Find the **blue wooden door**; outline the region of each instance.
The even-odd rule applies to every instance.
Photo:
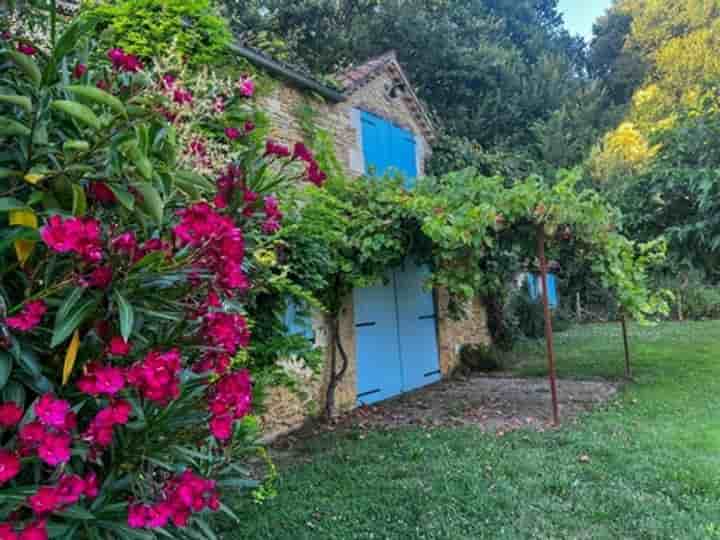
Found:
[[[431,292],[424,290],[423,284],[429,272],[426,268],[408,264],[404,268],[394,271],[386,283],[354,290],[356,334],[357,382],[358,404],[370,404],[427,385],[440,379],[434,301]]]
[[[430,271],[427,267],[406,263],[405,267],[396,271],[396,290],[398,309],[398,320],[401,362],[403,373],[403,391],[412,390],[440,380],[441,374],[439,368],[435,304],[432,292],[424,289],[424,284],[429,276]]]
[[[387,283],[378,284],[372,287],[354,289],[354,312],[356,331],[357,385],[357,399],[359,404],[368,404],[394,396],[402,392],[403,384],[397,328],[397,316],[394,275],[390,274]]]

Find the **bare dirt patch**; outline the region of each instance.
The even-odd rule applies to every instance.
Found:
[[[473,375],[448,380],[375,405],[361,407],[328,423],[313,423],[292,434],[276,440],[272,446],[277,450],[287,450],[303,441],[323,433],[398,429],[410,427],[430,428],[475,426],[483,431],[494,432],[500,435],[519,429],[545,430],[551,427],[551,400],[548,380],[543,378],[515,378],[507,376],[487,376]],[[580,414],[608,401],[618,392],[620,384],[602,380],[587,381],[571,380],[559,380],[558,385],[561,418],[565,424],[576,418]]]

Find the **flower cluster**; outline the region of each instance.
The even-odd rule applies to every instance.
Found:
[[[101,225],[95,218],[69,218],[64,220],[58,215],[50,217],[46,226],[41,229],[41,239],[53,250],[60,253],[75,253],[86,261],[92,263],[96,263],[102,260]]]
[[[9,328],[16,330],[26,332],[31,330],[38,326],[47,310],[45,302],[41,300],[37,300],[25,304],[21,312],[15,316],[7,317],[5,322]]]
[[[107,55],[113,66],[116,70],[134,73],[142,70],[144,66],[136,56],[126,53],[120,48],[114,48],[109,51]]]
[[[85,393],[95,396],[105,395],[114,396],[124,388],[125,384],[125,374],[123,369],[111,366],[104,366],[99,363],[94,363],[86,366],[84,375],[78,380],[77,385],[78,389]]]
[[[55,486],[41,486],[36,493],[28,498],[28,504],[38,516],[42,516],[62,509],[78,502],[83,496],[89,499],[94,499],[98,494],[98,486],[97,477],[94,472],[90,472],[85,478],[75,475],[62,475]]]
[[[295,144],[293,152],[293,159],[298,159],[306,163],[306,169],[307,179],[312,183],[318,186],[322,186],[327,178],[326,173],[320,169],[319,165],[310,150],[302,143],[297,143]]]
[[[204,478],[188,470],[180,475],[168,481],[163,490],[163,496],[161,501],[153,504],[132,504],[129,508],[128,523],[131,528],[145,528],[152,529],[163,528],[171,522],[177,527],[182,528],[186,527],[192,514],[208,509],[216,512],[220,507],[220,502],[215,482]]]
[[[202,335],[207,343],[212,346],[229,355],[234,355],[241,348],[245,348],[249,345],[250,337],[250,333],[246,321],[242,315],[214,311],[207,314],[204,318],[203,325],[201,331]]]
[[[166,352],[150,351],[143,360],[133,365],[127,373],[127,382],[138,389],[145,398],[160,404],[166,404],[180,395],[180,384],[179,377],[181,369],[181,354],[177,348]]]
[[[251,78],[247,77],[243,77],[237,81],[236,85],[240,94],[244,97],[252,97],[255,92],[255,86],[254,82]]]
[[[277,198],[273,196],[266,196],[264,199],[264,204],[265,220],[262,227],[263,232],[267,234],[275,234],[280,228],[283,215],[279,208],[279,204]]]
[[[200,249],[202,256],[197,264],[200,268],[211,271],[217,276],[217,283],[223,290],[230,291],[235,290],[244,291],[248,289],[249,282],[245,273],[242,268],[242,264],[245,254],[245,247],[243,233],[233,222],[230,217],[220,215],[208,203],[197,203],[189,208],[178,212],[181,217],[181,222],[172,230],[180,246],[190,246]]]
[[[48,540],[47,524],[45,520],[40,520],[29,524],[21,531],[16,531],[11,524],[4,523],[0,524],[0,539],[5,540]]]
[[[128,423],[131,411],[131,407],[129,403],[123,400],[116,400],[107,407],[99,411],[90,423],[87,429],[83,434],[83,438],[95,448],[107,448],[112,443],[114,426],[123,425]]]
[[[238,372],[228,374],[219,379],[210,389],[208,395],[208,401],[212,418],[210,424],[211,431],[216,438],[223,441],[231,439],[233,431],[233,425],[235,421],[241,419],[249,413],[252,400],[252,388],[250,374],[246,369]]]
[[[69,402],[57,398],[51,394],[44,394],[35,405],[36,420],[21,427],[19,434],[20,445],[19,449],[22,456],[27,456],[37,452],[38,457],[49,466],[56,466],[68,462],[71,456],[72,432],[77,426],[77,417],[71,409]]]

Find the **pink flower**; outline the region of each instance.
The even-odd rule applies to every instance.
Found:
[[[47,307],[44,301],[40,300],[36,300],[25,304],[21,312],[17,315],[7,318],[6,321],[7,326],[15,330],[26,332],[31,330],[38,326],[47,310]]]
[[[227,415],[216,416],[211,419],[210,424],[210,430],[214,437],[221,441],[229,440],[232,436],[233,430],[234,419],[231,415]]]
[[[35,412],[40,422],[47,426],[63,429],[67,429],[68,420],[68,416],[71,411],[69,402],[59,399],[48,393],[43,395],[35,406]]]
[[[250,375],[246,369],[238,372],[227,374],[208,390],[208,403],[212,418],[210,424],[210,430],[217,439],[225,441],[231,438],[233,429],[233,422],[242,418],[250,412],[252,401],[252,385]]]
[[[108,53],[108,57],[115,69],[127,72],[137,72],[143,69],[143,66],[139,59],[135,56],[130,54],[126,54],[121,48],[113,48]]]
[[[109,88],[109,84],[107,81],[100,79],[102,80],[97,81],[96,86],[99,89],[107,91]]]
[[[117,202],[116,196],[106,183],[99,181],[93,181],[87,186],[89,196],[98,202],[104,204],[112,204]]]
[[[312,183],[319,187],[323,185],[327,177],[326,173],[320,169],[318,163],[314,161],[309,164],[307,171],[308,180]]]
[[[250,78],[244,77],[237,81],[236,85],[241,95],[245,97],[252,97],[255,92],[255,84]]]
[[[281,227],[280,223],[283,217],[283,215],[279,208],[278,200],[273,196],[267,196],[264,200],[264,208],[266,219],[263,224],[262,229],[265,234],[275,234]]]
[[[130,352],[132,347],[130,343],[126,342],[121,336],[114,336],[110,341],[108,348],[108,353],[113,356],[123,357],[127,356]]]
[[[244,237],[241,230],[237,228],[230,217],[219,215],[208,203],[197,203],[189,208],[178,212],[181,217],[181,221],[173,230],[177,240],[181,246],[189,245],[202,250],[203,257],[198,261],[198,266],[212,271],[217,277],[218,284],[226,289],[243,289],[247,287],[248,283],[242,270],[242,263],[245,253]]]
[[[28,499],[28,503],[36,514],[43,515],[53,512],[59,509],[62,505],[56,489],[54,487],[44,486],[39,488],[37,492]]]
[[[133,232],[126,232],[111,240],[111,247],[121,253],[132,254],[137,248],[137,241],[135,236]]]
[[[75,79],[79,79],[83,77],[87,71],[87,69],[88,69],[86,65],[82,63],[77,63],[74,68],[73,71],[73,76]]]
[[[233,127],[229,127],[225,129],[225,134],[227,138],[231,140],[235,140],[239,138],[241,135],[241,133],[239,129]]]
[[[147,399],[160,404],[165,404],[178,397],[180,392],[179,379],[181,368],[181,356],[179,350],[174,349],[163,353],[156,351],[151,351],[142,362],[137,363],[130,368],[127,377],[128,383],[136,387],[143,395]]]
[[[36,48],[31,45],[27,43],[18,43],[17,48],[18,51],[23,54],[29,56],[34,56],[38,51]]]
[[[250,333],[246,321],[242,315],[218,312],[211,312],[206,315],[203,323],[202,332],[204,338],[211,345],[230,355],[234,355],[240,348],[245,348],[249,345],[250,337]]]
[[[266,140],[266,149],[265,156],[289,157],[291,154],[290,149],[286,146],[275,141],[271,140]]]
[[[299,142],[295,144],[293,152],[293,159],[299,159],[308,163],[312,163],[314,159],[311,151],[303,143]]]
[[[256,126],[252,121],[246,121],[244,125],[244,130],[246,134],[247,134],[255,130]]]
[[[14,402],[7,402],[0,404],[0,426],[7,428],[16,426],[23,416],[23,410]]]
[[[185,89],[180,88],[176,88],[173,92],[173,101],[177,104],[182,105],[187,104],[191,104],[193,101],[193,96],[191,92]]]
[[[168,481],[163,490],[163,500],[154,504],[131,504],[128,509],[128,525],[132,528],[144,528],[153,529],[165,527],[170,521],[178,528],[186,527],[191,514],[195,512],[200,512],[207,508],[213,511],[218,511],[220,504],[215,482],[204,478],[190,471],[186,471],[180,475]]]
[[[4,523],[0,523],[0,540],[19,540],[19,537],[10,524]]]
[[[60,253],[74,252],[88,262],[99,262],[102,258],[101,230],[99,222],[92,218],[69,218],[64,220],[58,215],[50,217],[47,225],[41,229],[41,239],[53,250]]]
[[[34,522],[26,526],[24,530],[20,533],[19,540],[48,540],[48,535],[46,525],[46,521],[43,520]]]
[[[99,412],[90,423],[87,429],[83,434],[83,438],[92,444],[105,448],[109,446],[112,442],[113,436],[113,428],[118,425],[123,425],[127,424],[132,409],[129,403],[123,400],[118,400]]]
[[[98,480],[96,473],[92,471],[86,475],[84,479],[84,488],[83,493],[85,497],[89,499],[93,499],[97,497],[99,493],[99,489]]]
[[[95,268],[90,274],[80,277],[79,282],[81,286],[88,288],[92,287],[93,288],[105,289],[112,283],[113,273],[112,267],[108,266],[101,266]]]
[[[176,81],[177,80],[175,76],[171,74],[165,74],[162,78],[162,83],[164,88],[169,91],[170,90],[174,88]]]
[[[78,380],[77,385],[78,389],[85,393],[95,396],[103,395],[114,396],[125,387],[125,377],[124,372],[121,368],[110,366],[104,366],[98,363],[92,363],[86,369],[86,373]]]
[[[21,463],[18,457],[14,454],[4,449],[0,449],[0,486],[15,478],[20,473]]]
[[[71,447],[72,440],[69,435],[63,434],[46,433],[38,448],[38,455],[42,461],[51,466],[56,466],[69,461],[71,456]]]

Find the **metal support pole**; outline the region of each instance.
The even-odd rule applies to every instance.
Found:
[[[545,328],[545,334],[547,349],[548,366],[552,403],[553,422],[556,427],[560,424],[559,407],[558,403],[556,373],[554,344],[551,313],[548,294],[547,277],[547,262],[545,254],[545,234],[543,225],[539,225],[537,229],[537,253],[539,258],[542,287],[542,298],[544,310]]]
[[[623,335],[625,358],[625,372],[626,378],[631,379],[632,377],[632,371],[630,354],[628,334],[627,327],[627,322],[624,313],[621,317],[621,322]]]

